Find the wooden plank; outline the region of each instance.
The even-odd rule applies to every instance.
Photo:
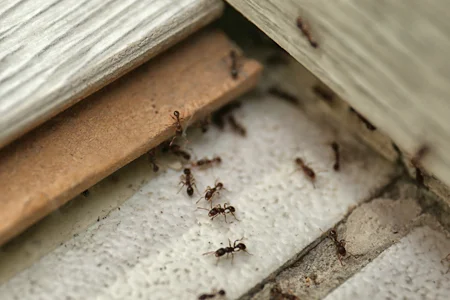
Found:
[[[0,151],[0,220],[0,245],[6,241],[89,187],[121,167],[148,151],[173,135],[175,128],[171,116],[175,110],[179,110],[184,118],[184,124],[189,121],[194,121],[253,87],[256,83],[262,68],[258,62],[240,57],[239,62],[239,76],[237,80],[233,79],[230,74],[231,63],[229,57],[230,49],[240,52],[220,31],[201,34],[170,50],[160,57],[140,67],[7,146]]]
[[[424,145],[428,145],[430,150],[421,163],[425,169],[450,186],[450,107],[448,99],[450,92],[450,62],[447,58],[450,47],[450,21],[446,15],[450,5],[449,1],[439,0],[428,2],[419,0],[405,1],[380,1],[360,0],[332,1],[290,0],[286,1],[266,0],[226,0],[291,54],[297,60],[344,99],[379,129],[388,135],[406,153],[412,156]],[[313,36],[319,44],[318,49],[312,48],[297,26],[296,21],[299,16],[309,24]]]
[[[0,6],[0,147],[105,85],[126,72],[159,53],[220,15],[224,4],[218,0],[93,0],[89,1],[67,0],[10,0]]]

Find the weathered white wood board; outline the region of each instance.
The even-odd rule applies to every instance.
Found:
[[[0,10],[0,147],[113,80],[127,71],[154,56],[220,15],[224,4],[218,0],[119,0],[37,0],[33,1],[19,0],[1,1]]]
[[[450,110],[450,103],[448,99],[450,92],[450,61],[447,54],[450,49],[450,20],[447,13],[450,8],[450,2],[442,0],[430,1],[415,0],[409,1],[382,1],[360,0],[333,1],[321,0],[288,0],[284,1],[268,0],[226,0],[267,34],[369,120],[380,130],[390,136],[397,145],[408,154],[413,155],[421,146],[427,144],[431,150],[422,160],[423,167],[450,186]],[[300,15],[309,24],[313,35],[319,43],[319,49],[313,49],[297,27],[296,20]]]

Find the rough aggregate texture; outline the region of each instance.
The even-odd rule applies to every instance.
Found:
[[[449,262],[442,259],[449,253],[450,245],[450,240],[442,233],[425,226],[417,229],[405,237],[398,243],[392,246],[354,276],[325,298],[326,300],[349,299],[448,299],[450,292],[450,272],[448,272]]]

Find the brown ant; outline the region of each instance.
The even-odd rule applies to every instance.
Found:
[[[229,206],[228,203],[225,203],[223,207],[219,204],[214,207],[210,210],[209,211],[208,215],[211,219],[212,220],[219,215],[223,215],[225,219],[225,222],[228,223],[226,217],[227,214],[232,214],[234,218],[238,221],[239,221],[235,215],[235,209],[233,206]],[[200,209],[209,210],[204,208],[199,207],[199,209]]]
[[[218,296],[222,297],[226,295],[226,292],[222,289],[217,292],[215,292],[208,294],[203,294],[198,297],[198,300],[204,300],[214,298],[217,296]]]
[[[196,187],[195,182],[195,180],[189,168],[185,168],[183,172],[182,178],[180,182],[181,185],[182,183],[182,188],[181,186],[180,190],[185,186],[187,186],[187,194],[190,196],[192,196],[194,192],[194,188],[192,187]]]
[[[376,127],[371,123],[363,116],[353,108],[351,107],[350,106],[350,111],[356,114],[360,120],[361,121],[366,125],[367,129],[371,130],[372,131],[376,130]]]
[[[313,90],[314,94],[318,95],[317,96],[330,103],[334,100],[334,96],[333,92],[330,91],[321,86],[317,85],[315,85],[312,90]]]
[[[348,253],[345,247],[345,240],[341,239],[343,240],[338,241],[337,233],[335,229],[331,229],[328,233],[328,237],[332,240],[336,248],[337,255],[340,262],[343,267],[343,265],[341,257],[345,257],[347,254]]]
[[[301,299],[291,293],[283,293],[279,285],[275,285],[275,286],[271,288],[270,293],[270,300],[298,300]]]
[[[240,107],[241,107],[241,102],[237,102],[235,101],[224,106],[217,111],[212,115],[212,122],[220,129],[224,129],[225,125],[225,121],[224,120],[225,116],[232,112],[234,110]]]
[[[339,146],[337,142],[333,142],[331,145],[332,148],[334,152],[335,158],[335,162],[333,166],[333,168],[335,171],[339,171],[340,167],[340,153]]]
[[[169,147],[170,150],[174,155],[179,156],[185,159],[186,160],[190,160],[191,156],[189,153],[183,150],[181,150],[181,146],[174,144]]]
[[[228,116],[228,121],[232,127],[234,131],[241,135],[245,137],[246,135],[246,130],[242,125],[237,122],[233,115],[229,115],[231,116]]]
[[[273,86],[268,89],[268,93],[279,98],[283,99],[292,104],[297,105],[299,104],[299,101],[297,97],[275,86]]]
[[[238,78],[237,61],[237,53],[235,50],[231,50],[229,56],[230,54],[231,64],[231,69],[230,73],[232,77],[232,78],[236,80]]]
[[[212,198],[215,194],[219,194],[219,190],[224,189],[223,185],[224,184],[220,182],[216,182],[214,187],[212,187],[212,188],[208,186],[205,191],[205,195],[198,200],[197,203],[203,198],[205,198],[205,200],[210,202],[211,204],[211,209],[212,207]]]
[[[302,34],[306,37],[310,44],[313,48],[318,48],[318,44],[313,38],[310,31],[309,25],[300,17],[298,17],[297,20],[297,27],[301,30]]]
[[[300,167],[304,173],[312,182],[314,187],[316,186],[314,184],[316,176],[314,171],[309,167],[305,164],[301,158],[296,158],[295,160],[296,164],[300,166]]]
[[[174,120],[175,124],[175,135],[169,145],[169,147],[170,147],[178,135],[178,137],[181,137],[183,134],[183,129],[181,123],[182,118],[180,118],[180,112],[176,110],[173,113],[173,117],[171,114],[171,118]]]
[[[204,158],[192,163],[193,166],[200,167],[206,167],[211,166],[216,163],[219,164],[223,161],[222,160],[221,157],[217,156],[215,157],[211,158],[213,159]]]
[[[243,238],[240,239],[235,241],[234,242],[232,247],[231,242],[228,238],[229,243],[229,247],[219,248],[218,250],[205,253],[203,255],[215,254],[215,255],[218,259],[216,265],[221,257],[225,255],[228,257],[229,254],[231,254],[232,258],[231,262],[233,262],[234,256],[234,254],[240,251],[244,251],[248,254],[251,254],[246,250],[247,248],[245,244],[240,242]]]
[[[153,149],[148,152],[148,159],[149,161],[152,165],[153,166],[153,170],[154,172],[158,172],[159,168],[160,167],[156,164],[155,153],[155,149]]]

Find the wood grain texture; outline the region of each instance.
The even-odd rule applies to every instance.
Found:
[[[447,15],[450,3],[444,0],[428,1],[415,0],[409,1],[381,1],[359,0],[332,1],[322,0],[289,0],[285,1],[267,0],[226,0],[273,39],[326,84],[375,125],[380,130],[388,135],[406,153],[413,156],[423,144],[429,145],[430,151],[422,160],[422,167],[450,186],[450,103],[448,99],[450,92],[450,61],[447,54],[450,49],[450,20]],[[296,20],[299,16],[310,25],[312,36],[319,42],[319,49],[313,49],[296,25]]]
[[[0,221],[0,245],[6,241],[83,191],[113,172],[174,135],[175,129],[171,116],[174,110],[179,110],[184,120],[184,124],[194,121],[255,86],[262,68],[258,62],[240,57],[239,62],[239,76],[237,80],[231,78],[229,53],[232,48],[241,53],[221,32],[208,32],[197,35],[154,60],[145,64],[55,117],[4,148],[0,152]]]
[[[223,3],[218,0],[40,0],[33,1],[20,0],[1,1],[0,13],[0,147],[110,82],[121,75],[159,53],[181,39],[217,17],[221,14]]]

